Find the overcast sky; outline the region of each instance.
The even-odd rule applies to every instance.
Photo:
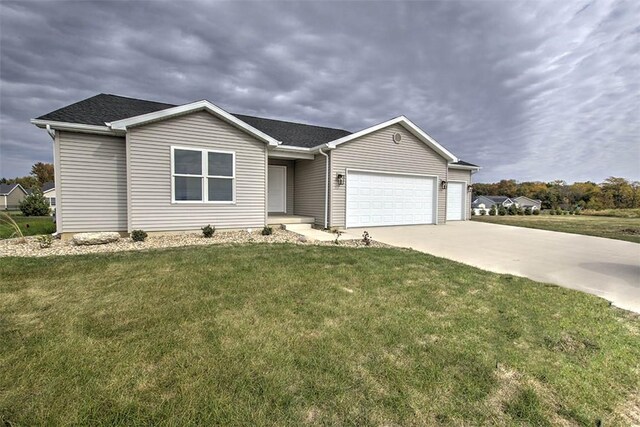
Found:
[[[112,1],[98,2],[0,2],[0,176],[26,175],[35,161],[52,161],[50,136],[29,123],[29,119],[101,92],[180,104],[204,98],[229,111],[355,130],[404,114],[460,158],[483,166],[476,180],[486,182],[507,178],[534,180],[600,181],[611,175],[640,180],[640,1],[558,1],[328,2],[130,2]]]

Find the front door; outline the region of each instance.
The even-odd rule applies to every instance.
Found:
[[[286,213],[286,166],[268,165],[268,212],[282,213]]]

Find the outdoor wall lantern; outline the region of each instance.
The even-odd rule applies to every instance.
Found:
[[[443,181],[445,180],[441,181],[441,189],[443,190],[447,189],[447,181]]]
[[[472,192],[473,191],[473,187],[472,185],[468,185],[467,190],[468,192]]]
[[[337,182],[339,186],[341,186],[345,184],[345,176],[342,174],[338,174],[337,177]]]

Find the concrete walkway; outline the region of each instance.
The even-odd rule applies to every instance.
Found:
[[[527,277],[537,281],[551,283],[597,295],[613,302],[616,306],[640,313],[640,244],[603,238],[469,221],[463,221],[437,226],[429,225],[419,226],[373,227],[367,229],[373,239],[395,246],[405,247],[447,258],[491,271]],[[364,229],[348,229],[351,234],[360,235]]]

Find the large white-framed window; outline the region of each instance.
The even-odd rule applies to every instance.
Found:
[[[171,173],[172,203],[204,203],[231,204],[235,203],[235,152],[231,151],[202,149],[198,148],[171,146]]]

